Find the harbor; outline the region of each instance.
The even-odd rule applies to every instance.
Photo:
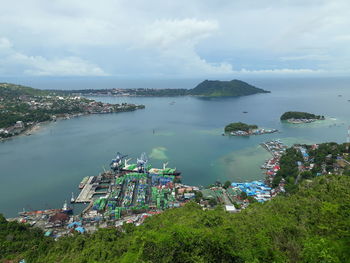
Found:
[[[167,161],[162,168],[155,168],[149,163],[148,156],[144,153],[133,163],[129,162],[133,159],[120,153],[111,161],[109,170],[105,170],[97,175],[84,177],[78,186],[80,192],[75,199],[72,192],[71,204],[86,204],[85,208],[79,213],[73,214],[73,207],[68,207],[66,201],[62,209],[39,210],[30,212],[21,212],[19,217],[14,220],[32,225],[43,229],[48,236],[59,237],[77,231],[81,233],[95,231],[99,227],[113,226],[117,227],[126,223],[141,224],[145,218],[162,212],[166,209],[180,207],[189,201],[194,200],[197,192],[201,192],[202,197],[195,200],[204,208],[211,208],[213,200],[224,205],[227,212],[236,212],[248,206],[252,198],[259,202],[264,202],[269,200],[282,190],[280,188],[272,189],[270,180],[277,172],[279,168],[279,160],[287,147],[279,140],[273,140],[261,144],[265,149],[271,153],[272,157],[265,162],[261,168],[266,170],[266,181],[232,182],[230,186],[225,188],[220,184],[210,188],[202,188],[181,184],[181,172],[174,168],[169,168]]]
[[[110,169],[95,176],[84,177],[78,186],[80,190],[79,194],[75,199],[72,192],[71,204],[85,204],[86,206],[81,213],[73,215],[73,207],[69,207],[66,201],[62,209],[57,209],[39,210],[19,213],[19,217],[11,219],[23,223],[28,223],[32,226],[38,227],[45,231],[45,235],[57,238],[77,231],[81,233],[89,232],[93,232],[100,227],[114,226],[117,227],[127,223],[141,224],[148,217],[160,213],[166,209],[180,207],[190,200],[194,198],[193,191],[198,191],[199,187],[191,187],[181,183],[181,172],[174,168],[167,167],[168,163],[164,163],[162,168],[156,168],[148,163],[148,157],[143,153],[140,158],[136,158],[136,163],[129,164],[129,159],[119,153],[110,163]]]

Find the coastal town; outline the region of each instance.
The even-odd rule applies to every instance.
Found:
[[[51,121],[55,121],[59,119],[69,119],[75,117],[91,114],[101,114],[131,111],[145,108],[144,105],[129,104],[125,103],[119,104],[114,104],[99,102],[78,96],[63,96],[50,92],[45,92],[11,84],[2,83],[0,86],[0,140],[22,134],[30,135],[37,125],[43,122]]]

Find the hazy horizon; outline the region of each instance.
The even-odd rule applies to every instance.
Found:
[[[17,84],[39,89],[60,89],[64,90],[85,89],[94,89],[133,88],[156,88],[189,89],[193,88],[201,82],[207,79],[212,80],[229,80],[238,79],[260,88],[269,89],[270,84],[276,85],[276,83],[281,87],[293,85],[297,87],[299,83],[303,85],[306,83],[315,84],[313,83],[319,83],[323,85],[329,85],[331,89],[333,81],[344,82],[344,85],[349,82],[350,77],[331,77],[327,76],[319,77],[269,77],[259,77],[241,78],[237,77],[217,78],[176,78],[178,79],[165,78],[151,79],[153,78],[143,79],[121,79],[117,77],[72,77],[12,77],[4,78],[0,77],[0,83],[8,83]]]

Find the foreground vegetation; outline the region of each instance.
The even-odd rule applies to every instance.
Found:
[[[0,260],[25,258],[29,262],[322,262],[326,263],[349,262],[350,252],[350,178],[346,176],[327,175],[302,182],[295,194],[277,197],[271,201],[264,204],[255,203],[239,214],[229,214],[219,207],[215,210],[203,211],[196,203],[190,203],[182,208],[167,210],[162,214],[151,217],[142,225],[138,227],[128,224],[119,229],[102,229],[91,235],[76,235],[62,238],[56,242],[49,238],[44,238],[40,231],[15,223],[6,222],[4,218],[0,218]]]

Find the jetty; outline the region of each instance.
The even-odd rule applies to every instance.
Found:
[[[93,189],[93,182],[94,176],[90,176],[87,181],[77,198],[74,201],[74,203],[87,203],[91,202],[93,194],[95,193],[95,189]]]

